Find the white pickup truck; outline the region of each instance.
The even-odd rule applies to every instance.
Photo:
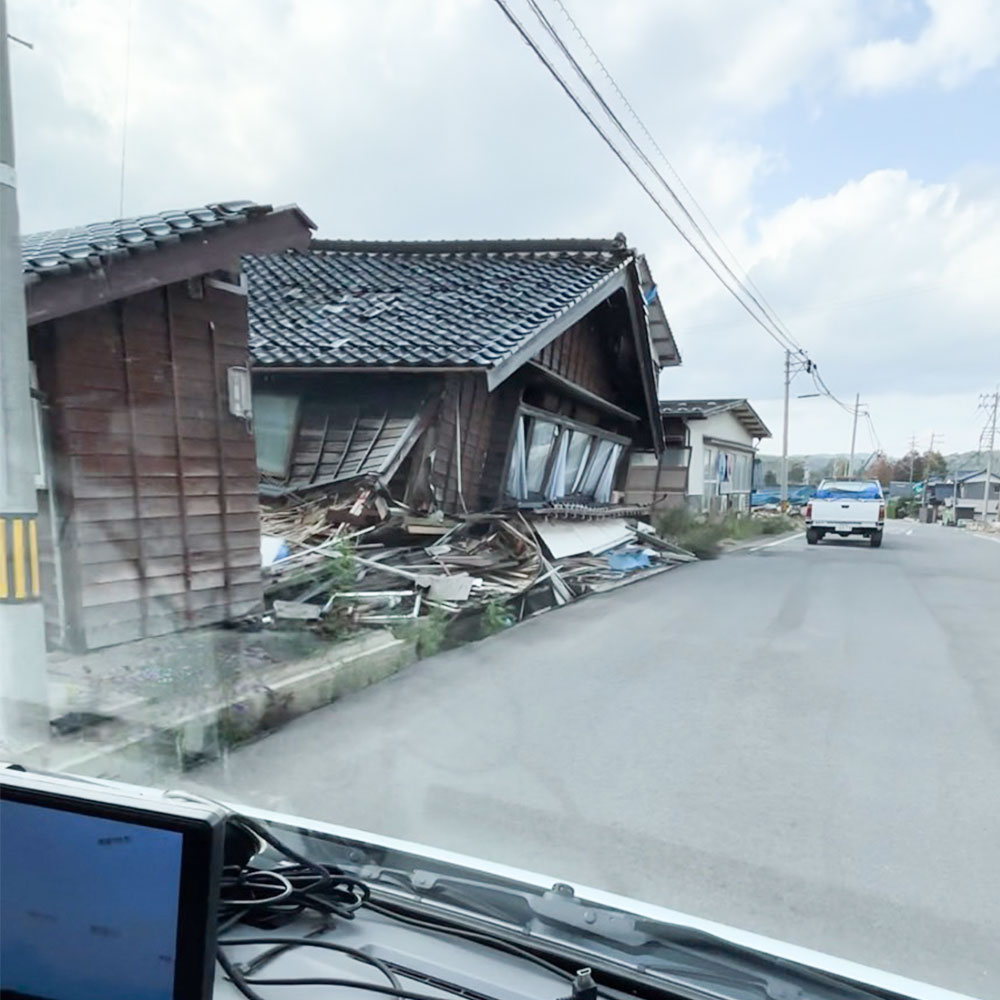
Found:
[[[871,547],[878,548],[882,541],[885,515],[885,504],[881,486],[877,480],[823,480],[805,509],[806,535],[808,545],[815,545],[828,534],[844,538],[853,535],[861,535],[869,539]]]

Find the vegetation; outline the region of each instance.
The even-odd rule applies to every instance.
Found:
[[[497,596],[490,599],[484,606],[482,624],[482,633],[484,637],[494,635],[511,626],[514,622],[514,617],[511,611],[507,600],[501,596]]]
[[[730,514],[723,517],[710,518],[695,514],[685,507],[675,507],[664,512],[656,523],[659,536],[669,539],[702,559],[710,559],[718,556],[723,541],[727,539],[742,541],[758,537],[784,533],[797,528],[797,522],[784,515],[752,516],[744,514]]]
[[[422,658],[434,655],[442,648],[446,640],[450,618],[446,612],[439,608],[433,608],[428,614],[401,625],[394,630],[397,637],[415,642],[417,656]]]

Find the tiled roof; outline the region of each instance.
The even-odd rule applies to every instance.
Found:
[[[661,413],[666,416],[683,416],[702,417],[714,412],[720,412],[746,400],[732,398],[734,399],[673,400],[660,400],[660,407]]]
[[[188,238],[219,227],[243,223],[248,219],[271,212],[271,206],[245,201],[230,201],[187,210],[169,210],[150,215],[31,234],[22,236],[22,262],[25,275],[30,278],[64,274],[99,266],[107,260],[122,259]]]
[[[249,289],[250,346],[256,364],[264,366],[496,366],[623,270],[633,259],[621,238],[613,241],[472,241],[465,243],[375,243],[315,241],[309,251],[243,258]]]
[[[668,417],[677,417],[693,419],[701,419],[730,410],[747,432],[754,437],[771,437],[771,433],[760,417],[745,398],[718,398],[697,400],[660,400],[659,404],[661,415]]]

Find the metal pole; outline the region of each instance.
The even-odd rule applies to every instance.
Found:
[[[856,394],[856,400],[854,409],[852,433],[849,464],[847,473],[848,477],[853,475],[855,453],[857,425],[859,408],[859,394]]]
[[[992,415],[988,441],[986,475],[984,486],[983,513],[984,526],[989,520],[989,502],[992,484],[993,458],[997,426],[998,408],[1000,404],[1000,388],[994,392],[993,397]],[[998,513],[997,520],[1000,521],[1000,504],[998,504]]]
[[[48,722],[44,620],[38,576],[36,470],[38,454],[33,417],[17,203],[7,27],[6,0],[0,0],[0,523],[0,541],[5,557],[0,568],[0,749],[21,752],[45,740]]]
[[[791,372],[791,353],[787,348],[785,352],[784,385],[783,436],[782,443],[780,505],[782,510],[787,509],[788,495],[788,442],[789,420],[789,403]]]

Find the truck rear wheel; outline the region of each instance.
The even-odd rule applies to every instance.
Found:
[[[806,532],[807,545],[815,545],[819,541],[820,535],[817,529],[809,528]]]
[[[881,546],[883,534],[882,530],[874,531],[870,536],[870,546],[873,548],[877,548]]]

